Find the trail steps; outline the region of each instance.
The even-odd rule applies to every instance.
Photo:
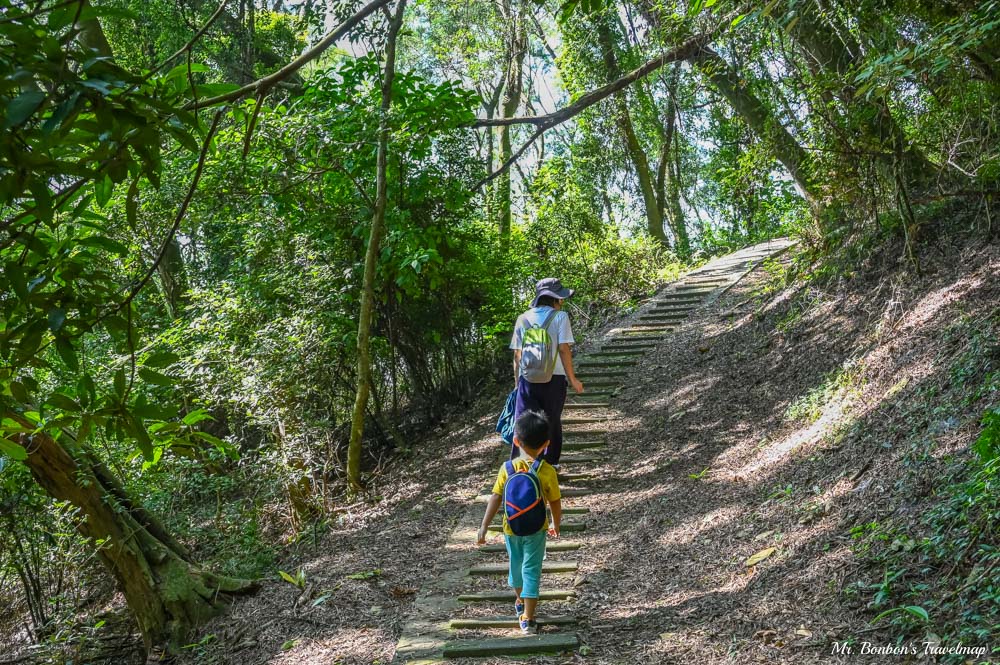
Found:
[[[550,539],[545,550],[550,555],[543,564],[543,576],[586,573],[587,540],[588,524],[578,516],[590,513],[588,502],[600,483],[601,465],[609,460],[606,453],[608,428],[615,420],[613,399],[627,377],[641,372],[642,355],[657,347],[667,334],[678,328],[697,307],[713,302],[763,261],[782,252],[794,243],[787,241],[774,241],[745,249],[712,262],[692,272],[654,296],[622,326],[611,330],[598,349],[576,360],[577,374],[587,390],[581,395],[567,395],[563,453],[560,462],[560,481],[564,507],[563,532],[579,534],[584,540]],[[489,487],[468,503],[465,514],[446,542],[438,569],[428,576],[399,639],[393,663],[413,665],[439,663],[446,659],[487,657],[500,658],[573,651],[581,645],[581,636],[572,630],[578,619],[570,613],[547,615],[543,608],[550,603],[572,603],[578,595],[574,588],[558,588],[560,577],[543,577],[538,622],[545,629],[540,635],[482,639],[461,639],[462,632],[503,629],[517,630],[517,617],[507,615],[515,595],[506,585],[507,565],[505,544],[498,539],[481,546],[473,545],[485,501],[489,500]],[[485,607],[504,606],[494,616],[458,617],[468,603]],[[495,590],[469,591],[472,580],[496,579]],[[492,534],[502,530],[499,518],[489,527]]]

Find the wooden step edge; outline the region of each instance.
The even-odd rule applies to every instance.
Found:
[[[539,653],[557,653],[576,650],[579,646],[579,638],[573,633],[552,633],[519,637],[476,640],[463,640],[446,643],[442,652],[445,659],[500,656],[520,656]]]
[[[449,623],[449,628],[456,630],[473,629],[519,628],[519,617],[511,616],[490,617],[461,619],[452,619]],[[564,626],[577,624],[579,620],[577,616],[571,615],[558,615],[554,616],[538,615],[535,619],[540,626]]]

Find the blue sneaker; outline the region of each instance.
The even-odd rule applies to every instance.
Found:
[[[524,610],[525,608],[523,599],[516,597],[514,606],[515,610],[515,616],[520,617],[524,614]]]
[[[520,628],[523,634],[528,635],[536,635],[539,631],[537,622],[534,620],[529,620],[523,613],[520,617]]]

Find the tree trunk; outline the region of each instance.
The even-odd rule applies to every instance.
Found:
[[[183,257],[178,240],[174,236],[164,249],[164,254],[160,262],[157,266],[157,271],[165,305],[169,316],[173,319],[177,319],[187,288],[187,282]]]
[[[647,225],[647,231],[651,237],[666,245],[668,240],[664,231],[661,207],[658,201],[647,156],[639,142],[632,123],[625,90],[615,93],[614,98],[617,123],[625,141],[627,151],[638,181],[643,200]],[[607,72],[608,82],[619,79],[621,75],[614,49],[615,45],[606,17],[596,20],[597,34]]]
[[[392,87],[395,76],[396,43],[398,33],[402,24],[406,0],[399,0],[395,15],[390,22],[386,43],[386,59],[382,86],[377,155],[376,191],[375,206],[366,255],[358,325],[357,393],[352,416],[351,436],[348,451],[347,474],[352,492],[360,490],[361,449],[366,409],[371,387],[370,333],[375,294],[375,275],[381,241],[385,231],[385,218],[387,199],[387,155],[390,130],[389,116],[392,100]]]
[[[677,133],[677,107],[676,98],[680,73],[680,66],[675,64],[668,80],[667,108],[662,125],[661,138],[662,142],[660,158],[657,168],[657,194],[660,206],[660,214],[667,222],[674,236],[674,249],[679,256],[686,257],[690,255],[690,242],[686,227],[686,220],[681,206],[679,173],[675,173],[673,156],[674,144]]]
[[[815,217],[820,218],[823,213],[822,192],[814,182],[810,173],[811,161],[803,148],[765,105],[741,83],[739,75],[719,54],[706,46],[691,61],[729,103],[757,135],[769,144],[776,158],[787,170],[797,185]]]
[[[199,567],[181,545],[169,535],[157,519],[130,500],[112,474],[81,446],[65,437],[59,442],[45,432],[20,435],[19,442],[28,453],[25,463],[40,486],[54,499],[68,502],[79,509],[83,519],[76,525],[80,533],[94,544],[100,557],[114,577],[137,623],[147,651],[166,645],[175,652],[188,637],[192,629],[222,609],[229,595],[253,591],[257,586],[255,582],[216,575]],[[4,412],[5,416],[30,429],[30,424],[16,412]]]
[[[524,19],[522,12],[514,8],[511,0],[504,0],[503,5],[504,15],[510,24],[509,49],[510,57],[504,87],[504,95],[501,109],[503,118],[513,118],[519,106],[523,92],[523,65],[527,50],[527,38]],[[499,177],[499,182],[496,186],[496,197],[498,208],[500,233],[502,237],[509,237],[512,219],[511,186],[510,172],[507,168]],[[499,163],[504,164],[512,157],[511,127],[502,125],[499,129]]]
[[[484,104],[485,113],[487,118],[493,118],[500,103],[500,98],[504,88],[505,77],[501,76],[500,80],[490,97]],[[486,175],[492,174],[494,166],[495,139],[493,130],[489,130],[485,132],[486,150]],[[484,195],[486,207],[486,220],[494,220],[494,204],[496,195],[493,183],[488,183]]]

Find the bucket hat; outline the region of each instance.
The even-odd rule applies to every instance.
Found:
[[[559,299],[565,299],[573,296],[574,290],[564,287],[558,278],[551,277],[539,280],[536,284],[536,295],[532,303],[532,307],[536,307],[540,297],[545,296],[550,296]]]

